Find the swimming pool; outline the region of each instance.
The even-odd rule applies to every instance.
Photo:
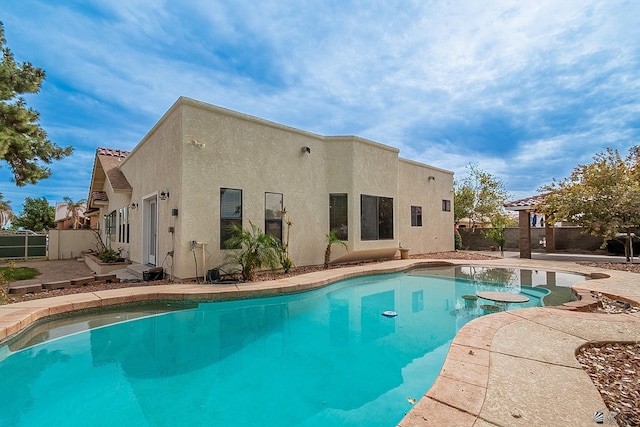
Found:
[[[492,283],[488,278],[500,270],[475,270],[473,275],[460,268],[417,270],[413,272],[354,278],[303,294],[260,299],[201,304],[188,309],[144,317],[74,333],[15,352],[5,346],[0,349],[0,399],[7,404],[0,414],[0,426],[52,425],[71,426],[84,425],[161,426],[165,425],[304,426],[348,425],[393,426],[411,409],[410,399],[419,399],[436,379],[456,331],[467,322],[483,313],[479,306],[467,307],[461,296],[485,290],[529,293],[530,300],[525,306],[540,305],[547,293],[541,284]],[[391,319],[380,314],[390,309],[398,316]],[[585,279],[581,276],[570,275],[571,284]],[[556,286],[565,273],[554,273]],[[517,276],[530,277],[518,271]]]

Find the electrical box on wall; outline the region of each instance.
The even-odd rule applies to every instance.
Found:
[[[169,226],[168,228],[168,232],[170,233],[174,233],[175,231],[174,227],[173,226]]]
[[[177,208],[173,208],[172,211],[172,216],[178,216],[178,210]]]

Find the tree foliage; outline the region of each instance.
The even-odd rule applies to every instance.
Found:
[[[455,245],[454,246],[456,251],[461,250],[463,247],[463,242],[462,237],[457,227],[455,227],[454,230],[454,241]]]
[[[477,164],[470,164],[468,168],[468,173],[461,181],[456,183],[454,194],[454,220],[457,225],[463,218],[468,218],[471,226],[487,221],[496,214],[502,214],[504,211],[504,204],[509,196],[501,180],[495,177],[489,173],[478,168]]]
[[[504,256],[503,249],[504,251],[504,245],[506,241],[506,228],[510,226],[515,225],[515,221],[505,214],[494,214],[491,218],[491,227],[488,229],[483,231],[484,236],[495,243],[498,247],[500,251],[502,256]]]
[[[591,164],[576,166],[570,176],[560,181],[554,181],[540,190],[545,192],[543,203],[535,207],[536,211],[544,213],[548,221],[559,221],[566,220],[583,227],[587,233],[604,238],[604,241],[615,238],[616,234],[626,230],[627,236],[626,254],[629,258],[629,245],[631,241],[631,229],[640,225],[640,146],[630,147],[627,157],[623,159],[617,150],[607,148],[604,152],[596,154]]]
[[[55,227],[55,211],[54,207],[49,205],[46,197],[36,198],[26,197],[24,204],[23,212],[12,221],[12,228],[22,228],[37,231],[47,230]]]
[[[9,201],[4,201],[1,192],[0,195],[0,229],[5,229],[9,222],[10,222],[16,217],[12,209]]]
[[[4,29],[0,21],[0,49],[2,57],[0,59],[0,158],[8,163],[13,173],[13,181],[19,186],[23,186],[29,183],[35,184],[42,179],[48,178],[51,174],[51,169],[45,166],[72,153],[72,147],[61,148],[48,140],[46,132],[39,126],[39,112],[27,107],[22,94],[32,94],[38,92],[45,77],[45,72],[28,62],[16,63],[13,55],[9,48],[5,46]]]

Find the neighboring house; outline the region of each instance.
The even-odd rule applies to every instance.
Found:
[[[333,228],[347,244],[350,259],[365,258],[383,253],[392,254],[400,245],[414,253],[422,253],[453,250],[453,172],[400,158],[398,149],[353,136],[325,137],[189,99],[181,97],[131,152],[97,148],[87,210],[103,220],[102,233],[110,248],[121,249],[133,262],[163,267],[177,279],[203,277],[207,270],[223,265],[228,225],[236,223],[248,228],[250,222],[286,241],[287,219],[293,223],[288,237],[290,258],[298,266],[322,264],[327,234]],[[346,251],[335,245],[333,258],[345,258]]]
[[[55,216],[56,228],[59,230],[74,229],[74,220],[67,208],[67,203],[63,202],[57,202],[55,209]],[[90,221],[89,217],[85,216],[86,204],[82,204],[84,205],[78,210],[79,218],[78,228],[89,228],[91,225],[96,225],[97,217],[93,216],[93,224]]]
[[[491,223],[489,219],[484,218],[482,221],[478,222],[474,222],[471,218],[466,217],[461,219],[460,219],[457,224],[458,228],[470,228],[468,229],[477,228],[489,228],[491,227]]]

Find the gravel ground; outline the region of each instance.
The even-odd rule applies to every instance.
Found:
[[[640,426],[640,343],[599,343],[597,344],[584,346],[577,352],[576,357],[583,368],[589,375],[602,397],[609,411],[615,415],[615,420],[619,426]],[[624,313],[640,313],[640,307],[631,305],[623,301],[614,300],[598,293],[600,306],[594,310],[601,313],[615,314]],[[618,267],[612,269],[623,269]]]
[[[623,263],[606,263],[598,262],[600,263],[588,262],[578,262],[578,264],[588,266],[606,269],[610,269],[614,270],[631,272],[636,273],[640,273],[640,264],[635,263],[631,264]]]
[[[599,391],[607,407],[612,413],[616,413],[615,419],[619,426],[640,426],[640,344],[607,343],[584,347],[575,355],[583,368],[590,376],[594,384]]]
[[[640,426],[640,343],[608,343],[582,347],[577,354],[577,358],[594,383],[610,411],[616,414],[615,419],[619,426]],[[53,262],[45,265],[40,262],[19,263],[20,266],[32,266],[39,269],[42,275],[28,282],[40,283],[44,280],[59,280],[90,275],[91,272],[85,264],[74,261],[60,261],[59,263]],[[58,290],[20,296],[6,295],[7,287],[6,283],[0,291],[0,304],[85,292],[92,292],[107,289],[135,286],[151,286],[168,283],[164,280],[162,281],[95,285],[72,289]],[[596,311],[604,313],[636,313],[640,311],[640,307],[632,306],[625,302],[612,300],[602,295],[597,295],[601,303]],[[468,252],[448,252],[410,256],[415,259],[457,259],[480,260],[499,258]],[[606,269],[612,269],[640,273],[640,264],[579,262],[579,264]],[[256,280],[269,280],[321,270],[322,267],[293,268],[289,273],[261,273]],[[343,266],[332,266],[329,268],[340,268]]]

